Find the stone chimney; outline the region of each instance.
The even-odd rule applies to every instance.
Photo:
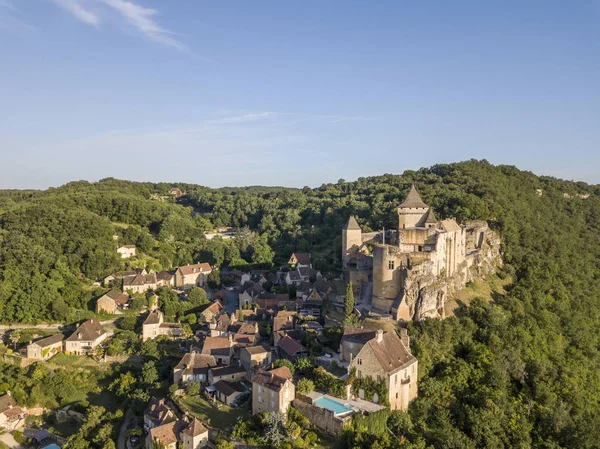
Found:
[[[400,331],[400,338],[405,347],[410,351],[410,338],[408,335],[407,329],[403,328]]]
[[[379,329],[376,333],[376,340],[378,343],[382,343],[383,341],[383,330]]]

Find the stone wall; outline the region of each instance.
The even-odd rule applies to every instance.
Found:
[[[403,290],[393,307],[392,312],[396,319],[407,321],[425,318],[444,318],[444,305],[448,297],[465,287],[467,283],[477,279],[485,279],[499,269],[502,264],[500,253],[500,237],[493,231],[486,229],[483,233],[481,248],[477,250],[472,250],[456,268],[452,276],[446,278],[445,271],[434,277],[434,261],[427,261],[406,269],[406,277]]]
[[[345,423],[348,419],[337,418],[333,411],[312,405],[312,400],[308,397],[298,394],[297,395],[292,404],[294,408],[300,412],[304,416],[313,424],[325,431],[332,434],[340,434],[343,430]]]

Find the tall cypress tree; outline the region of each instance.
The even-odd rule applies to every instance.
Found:
[[[345,303],[344,301],[345,309],[345,315],[344,324],[348,325],[352,324],[354,320],[354,309],[355,303],[353,290],[351,281],[347,285]]]

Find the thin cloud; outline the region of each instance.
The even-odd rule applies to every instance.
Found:
[[[7,0],[0,0],[0,6],[3,7],[10,9],[12,11],[17,11],[17,9]]]
[[[116,11],[131,25],[140,32],[150,39],[161,44],[173,47],[181,51],[187,51],[188,47],[173,37],[176,34],[160,26],[153,18],[159,11],[145,7],[126,0],[100,0],[106,5]]]
[[[99,16],[94,12],[88,9],[84,8],[80,0],[53,0],[54,3],[65,10],[73,15],[80,20],[85,23],[93,26],[98,27],[101,21]]]
[[[158,13],[158,11],[127,0],[51,0],[58,6],[62,8],[84,23],[97,27],[110,15],[102,15],[103,10],[109,9],[117,13],[125,22],[139,33],[152,41],[171,47],[183,52],[190,52],[187,46],[174,37],[177,34],[159,25],[155,18]],[[7,0],[0,0],[1,3]]]

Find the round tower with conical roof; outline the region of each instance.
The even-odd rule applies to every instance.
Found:
[[[361,229],[354,216],[351,215],[346,225],[342,231],[342,258],[344,266],[346,267],[351,259],[357,256],[358,250],[362,243],[362,234]]]

